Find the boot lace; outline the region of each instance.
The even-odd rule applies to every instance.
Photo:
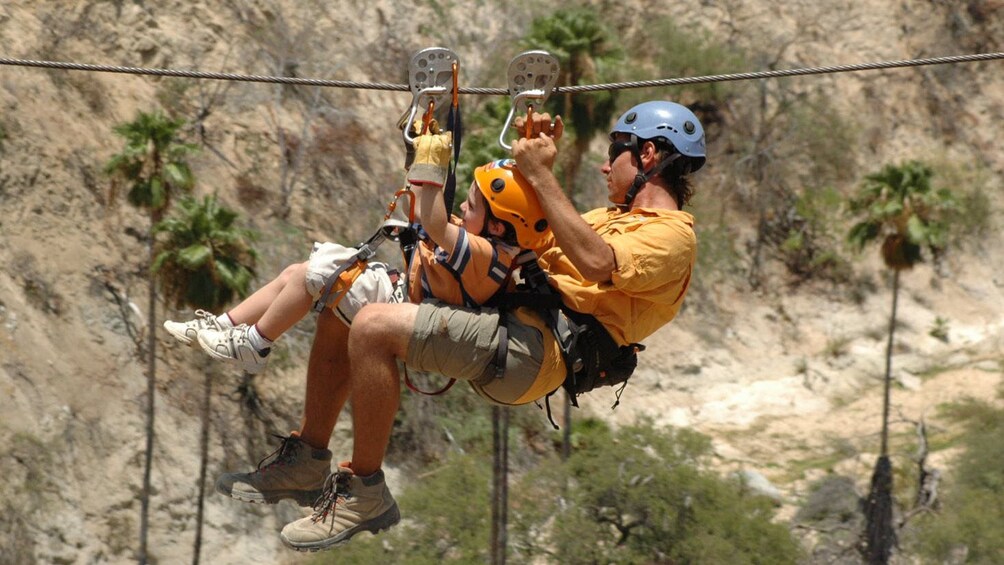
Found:
[[[313,506],[314,513],[311,518],[313,523],[324,522],[329,515],[334,511],[338,504],[343,503],[351,497],[350,488],[350,480],[352,476],[352,472],[344,469],[341,469],[336,472],[328,475],[325,481],[322,493],[315,502]]]
[[[257,466],[257,472],[263,473],[275,467],[282,466],[289,464],[296,454],[297,448],[301,442],[293,436],[282,436],[275,434],[270,434],[274,437],[281,440],[281,444],[277,449],[260,460]]]

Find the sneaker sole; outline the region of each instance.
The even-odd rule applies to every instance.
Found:
[[[396,503],[380,516],[342,532],[331,538],[314,542],[293,542],[281,533],[280,538],[287,547],[300,552],[316,552],[334,548],[345,544],[354,536],[363,531],[368,531],[375,536],[383,531],[388,530],[400,521],[400,513]]]
[[[187,332],[178,333],[170,328],[165,323],[163,327],[166,331],[183,344],[187,346],[193,346],[196,339],[190,338],[186,335]]]
[[[215,359],[231,363],[239,366],[246,372],[253,375],[261,373],[264,369],[265,365],[259,365],[249,366],[240,360],[230,356],[218,352],[203,341],[201,335],[197,335],[197,340],[201,348],[208,355]]]

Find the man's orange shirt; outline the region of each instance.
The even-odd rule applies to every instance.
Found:
[[[679,311],[690,282],[695,262],[697,245],[693,215],[683,211],[637,208],[627,211],[609,208],[590,211],[581,216],[613,250],[617,265],[610,281],[601,283],[586,280],[553,240],[537,251],[540,265],[550,276],[551,284],[559,291],[565,305],[578,312],[592,315],[605,326],[618,344],[639,343],[675,317]]]

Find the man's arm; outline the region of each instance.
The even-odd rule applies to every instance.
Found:
[[[520,171],[535,189],[557,243],[572,263],[587,280],[598,282],[608,282],[617,266],[613,251],[581,217],[562,189],[552,170],[557,151],[554,138],[560,137],[562,126],[560,117],[556,118],[552,129],[549,114],[533,114],[535,137],[518,139],[513,142],[512,152]]]

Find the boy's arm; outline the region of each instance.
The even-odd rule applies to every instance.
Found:
[[[459,228],[450,223],[442,192],[452,154],[452,133],[429,133],[416,137],[414,142],[415,160],[408,172],[407,179],[417,194],[420,220],[424,230],[434,242],[448,253],[452,252],[458,237]]]
[[[448,254],[452,254],[460,228],[449,221],[449,216],[446,211],[442,188],[431,184],[417,184],[411,186],[417,195],[418,203],[418,214],[423,228],[433,242],[444,250]]]

